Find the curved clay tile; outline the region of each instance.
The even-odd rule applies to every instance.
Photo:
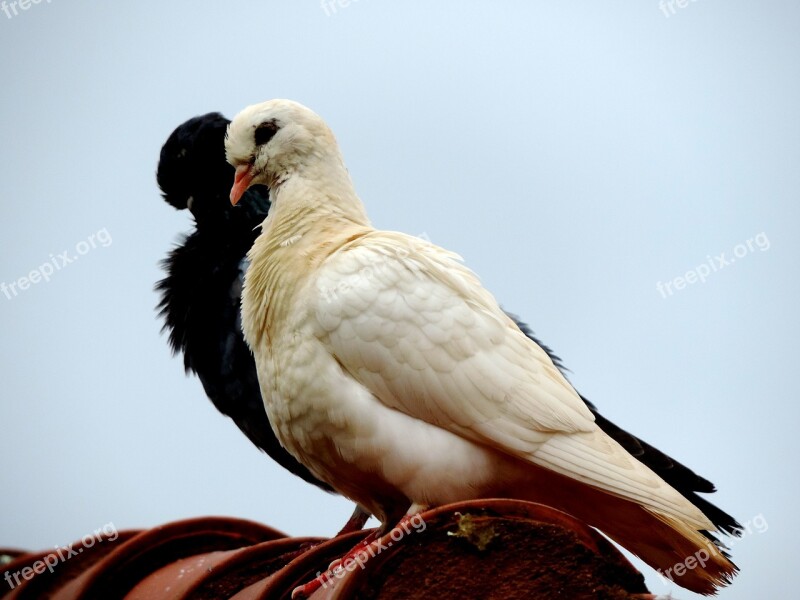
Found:
[[[537,504],[508,500],[481,500],[450,505],[427,511],[410,523],[406,532],[365,563],[353,562],[312,596],[312,600],[378,599],[417,600],[509,599],[594,598],[623,599],[648,597],[641,574],[599,533],[562,512]],[[0,591],[3,600],[27,598],[127,600],[193,599],[276,600],[289,597],[293,588],[312,579],[367,535],[368,531],[350,533],[327,541],[315,538],[289,538],[266,526],[238,519],[213,517],[183,520],[145,531],[121,532],[114,542],[104,541],[47,571],[9,590]],[[49,553],[19,555],[4,568],[14,572],[31,565]]]

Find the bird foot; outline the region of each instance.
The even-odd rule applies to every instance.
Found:
[[[294,589],[291,596],[293,600],[308,598],[315,592],[322,587],[327,587],[329,583],[334,577],[339,578],[343,577],[345,570],[344,564],[349,566],[354,560],[361,560],[360,564],[364,563],[360,556],[378,535],[378,530],[372,532],[359,542],[349,551],[342,557],[331,562],[326,572],[320,574],[309,582]],[[354,559],[355,556],[359,556],[359,559]],[[355,517],[355,513],[351,520]]]
[[[301,600],[309,598],[315,592],[322,587],[327,585],[327,583],[330,579],[329,572],[326,572],[317,577],[313,580],[307,583],[297,587],[292,591],[291,598],[293,600]]]
[[[382,536],[378,537],[378,531],[374,531],[357,544],[341,558],[333,561],[326,572],[318,575],[315,579],[294,589],[291,596],[293,600],[308,598],[321,587],[327,587],[333,578],[341,579],[347,571],[353,571],[356,565],[363,569],[370,558],[393,546],[395,542],[399,542],[411,529],[407,526],[417,515],[410,515],[406,514],[395,527]]]
[[[356,506],[355,510],[349,519],[335,537],[349,534],[353,532],[362,530],[367,521],[371,515],[360,507]],[[303,543],[294,551],[286,555],[287,563],[308,551],[322,544],[325,540],[313,541]],[[337,566],[337,561],[334,561],[329,568],[330,570]]]

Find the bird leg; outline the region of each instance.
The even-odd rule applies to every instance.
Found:
[[[336,537],[350,533],[355,531],[359,531],[363,529],[371,514],[364,509],[360,505],[356,505],[354,511],[349,519],[338,533]]]
[[[322,587],[327,587],[330,581],[335,577],[342,577],[344,572],[343,564],[350,564],[354,560],[353,556],[359,555],[360,552],[364,552],[378,536],[380,530],[375,530],[367,535],[364,539],[360,541],[349,551],[342,558],[334,560],[329,566],[328,570],[320,574],[309,582],[295,588],[292,592],[291,596],[292,600],[308,598],[315,592]]]
[[[357,504],[351,516],[335,537],[337,537],[359,531],[363,529],[371,514]],[[286,554],[286,558],[287,562],[293,560],[299,556],[323,543],[325,540],[317,541],[306,542],[299,546],[297,550]]]
[[[357,544],[347,553],[343,557],[332,562],[326,572],[319,575],[311,581],[294,589],[291,596],[293,600],[308,598],[321,587],[327,587],[333,578],[341,579],[347,571],[354,570],[353,562],[364,569],[369,558],[374,557],[391,547],[409,533],[420,530],[417,526],[410,529],[409,525],[425,507],[414,504],[406,515],[402,517],[395,527],[382,535],[380,529],[371,533]]]

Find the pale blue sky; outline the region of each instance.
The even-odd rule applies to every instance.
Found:
[[[734,543],[733,554],[743,573],[721,600],[776,596],[795,586],[785,562],[798,546],[798,454],[797,362],[800,187],[800,6],[793,2],[697,0],[665,17],[657,1],[619,2],[443,2],[361,0],[328,15],[317,0],[111,3],[54,0],[0,15],[0,113],[1,283],[18,285],[0,292],[1,405],[0,544],[40,549],[67,543],[111,521],[121,530],[199,515],[224,514],[260,520],[293,535],[333,535],[352,507],[297,480],[266,459],[207,401],[197,380],[184,377],[181,361],[171,357],[155,313],[158,263],[191,221],[160,200],[154,177],[160,146],[174,127],[191,116],[217,109],[230,117],[246,105],[275,97],[297,99],[320,113],[336,132],[357,187],[376,226],[429,236],[432,241],[460,253],[507,309],[520,314],[569,365],[574,385],[614,420],[717,483],[716,502],[744,522],[763,517],[769,528]],[[723,254],[733,262],[680,289],[674,281]],[[694,599],[639,563],[653,592]],[[48,262],[54,273],[20,290],[18,280]],[[659,293],[657,282],[672,282],[672,295]],[[62,252],[79,259],[63,265]]]

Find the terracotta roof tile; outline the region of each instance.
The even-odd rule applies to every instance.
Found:
[[[641,574],[599,533],[562,512],[542,505],[510,500],[481,500],[445,506],[423,513],[403,537],[388,545],[362,566],[356,561],[312,596],[312,600],[339,600],[359,598],[387,600],[509,599],[593,598],[622,599],[649,597]],[[3,600],[39,599],[70,600],[101,598],[105,600],[198,599],[273,600],[289,597],[293,588],[312,579],[361,540],[368,532],[356,532],[328,540],[317,538],[292,538],[258,523],[233,518],[209,517],[175,522],[144,531],[124,531],[113,542],[107,540],[85,549],[80,541],[72,545],[79,553],[28,580],[23,579],[12,589],[3,581],[0,594]],[[6,565],[3,572],[17,573],[43,559],[49,552],[22,554],[12,550],[0,552],[16,558]]]

